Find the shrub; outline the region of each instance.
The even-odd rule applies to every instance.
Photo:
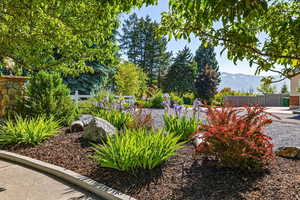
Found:
[[[123,133],[117,134],[112,137],[108,137],[107,142],[103,145],[94,145],[95,150],[95,154],[93,157],[100,163],[102,167],[107,167],[116,169],[122,171],[130,171],[132,172],[143,169],[149,170],[154,168],[162,163],[170,157],[174,155],[176,150],[182,147],[182,143],[178,143],[179,137],[174,135],[173,133],[169,134],[165,134],[162,132],[153,132],[155,131],[148,132],[145,130],[141,129],[139,130],[127,130]]]
[[[220,106],[223,106],[224,104],[225,95],[226,96],[255,96],[255,94],[250,93],[246,93],[235,91],[229,88],[224,88],[215,95],[212,100],[212,104]]]
[[[199,123],[199,120],[198,120],[194,118],[188,118],[185,116],[179,117],[181,116],[175,115],[164,114],[164,118],[165,130],[168,132],[174,133],[182,139],[180,140],[187,140],[189,135],[196,131]]]
[[[60,127],[58,122],[53,117],[47,118],[41,115],[35,118],[26,119],[19,116],[14,120],[9,119],[5,122],[3,126],[0,127],[0,144],[4,145],[11,144],[25,144],[36,145],[50,137],[57,134]]]
[[[192,105],[195,99],[195,97],[193,93],[186,93],[185,95],[184,93],[182,100],[183,98],[183,103],[187,105]]]
[[[118,110],[104,110],[102,109],[96,112],[93,112],[94,117],[95,116],[106,120],[116,127],[117,129],[121,130],[126,128],[132,123],[133,119],[133,117],[131,113],[126,112],[122,112]]]
[[[35,117],[40,115],[53,116],[57,120],[59,120],[62,124],[67,125],[74,119],[75,111],[76,106],[70,96],[70,91],[67,86],[63,84],[63,80],[57,72],[52,74],[42,71],[32,76],[29,82],[25,96],[25,98],[18,101],[18,110],[19,114],[24,116]]]
[[[117,72],[114,77],[117,88],[117,92],[120,94],[125,95],[137,95],[144,92],[146,87],[147,78],[146,74],[142,71],[143,70],[134,64],[129,62],[124,62],[119,65],[118,72]]]
[[[183,105],[184,103],[182,98],[178,96],[177,97],[174,93],[170,93],[170,95],[171,105],[175,105],[173,104],[179,105]]]
[[[156,94],[152,97],[151,102],[151,107],[154,108],[161,108],[165,107],[163,105],[164,97],[163,99],[163,94],[160,92]]]
[[[130,113],[133,115],[133,119],[131,123],[129,124],[129,128],[134,129],[138,129],[142,128],[147,129],[152,129],[153,125],[153,118],[151,112],[147,112],[141,109],[136,110],[138,111],[134,111]]]
[[[107,90],[102,89],[97,92],[93,98],[89,99],[90,101],[94,101],[98,103],[102,103],[103,105],[104,106],[109,108],[113,105],[115,101],[115,97],[113,93]]]
[[[201,136],[196,136],[202,139],[202,142],[196,147],[196,151],[207,155],[214,156],[220,161],[223,166],[233,168],[239,168],[243,170],[257,170],[262,168],[271,162],[274,158],[272,150],[272,145],[270,142],[271,138],[266,135],[263,131],[265,126],[272,123],[272,121],[269,117],[270,114],[265,112],[264,108],[259,106],[251,107],[245,107],[246,114],[242,113],[240,109],[229,107],[222,107],[220,110],[212,108],[208,106],[207,119],[208,124],[201,124],[198,129],[198,132],[193,134],[194,136],[197,134],[201,134]]]

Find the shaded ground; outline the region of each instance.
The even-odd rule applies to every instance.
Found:
[[[81,138],[82,133],[74,133],[66,135],[62,133],[56,136],[36,147],[11,147],[9,150],[72,170],[83,175],[88,176],[96,180],[141,200],[187,200],[244,199],[287,199],[300,200],[300,160],[289,160],[278,157],[274,167],[276,168],[271,168],[264,173],[246,174],[236,171],[216,167],[214,161],[204,161],[200,158],[195,158],[193,148],[190,144],[178,151],[177,155],[170,159],[161,167],[154,170],[150,173],[140,172],[134,175],[107,168],[101,168],[90,156],[93,152],[92,148],[86,141]]]

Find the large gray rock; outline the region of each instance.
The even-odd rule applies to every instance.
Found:
[[[280,156],[286,158],[296,159],[300,159],[300,147],[281,147],[275,152],[277,156]]]
[[[86,126],[93,120],[94,116],[87,114],[83,114],[85,115],[81,115],[79,118],[79,122],[80,120],[82,122],[84,127]]]
[[[79,132],[84,130],[84,125],[82,121],[78,120],[73,122],[72,122],[70,126],[71,133],[72,132]]]
[[[103,119],[97,117],[93,117],[89,123],[85,128],[84,126],[84,135],[83,137],[91,141],[95,142],[99,142],[105,140],[107,137],[112,135],[116,133],[117,129],[111,124],[107,121]]]

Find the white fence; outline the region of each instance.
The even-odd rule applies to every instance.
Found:
[[[94,96],[92,95],[79,95],[78,90],[77,92],[76,90],[74,95],[71,95],[71,98],[75,101],[77,102],[81,100],[82,99],[86,99]]]
[[[83,99],[87,99],[95,96],[93,95],[79,95],[78,90],[77,92],[76,90],[74,95],[71,95],[71,98],[76,102],[77,102]],[[114,97],[119,98],[124,98],[124,100],[126,103],[133,104],[135,103],[135,97],[133,96],[117,96],[117,95]]]

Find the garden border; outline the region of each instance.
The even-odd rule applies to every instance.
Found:
[[[14,153],[6,151],[0,150],[0,159],[4,159],[18,163],[32,168],[39,171],[53,175],[67,182],[75,185],[87,191],[97,195],[97,196],[106,200],[136,200],[136,199],[120,192],[103,184],[97,182],[87,177],[61,167],[41,161],[24,156]]]

